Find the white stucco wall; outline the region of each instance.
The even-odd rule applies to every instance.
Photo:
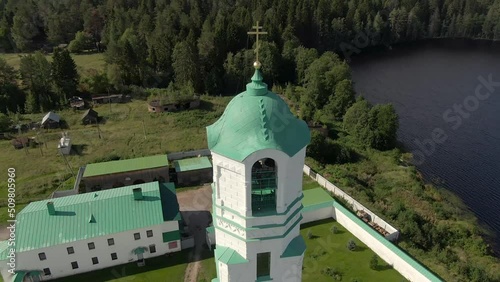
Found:
[[[302,214],[303,218],[301,222],[301,224],[303,224],[333,217],[333,206],[329,206],[327,207],[315,210],[303,212]]]
[[[162,233],[178,230],[178,221],[171,221],[163,224],[104,236],[91,238],[87,240],[82,240],[35,250],[18,253],[16,269],[23,270],[42,270],[45,268],[49,268],[51,272],[50,276],[42,276],[42,280],[48,280],[109,267],[126,263],[137,260],[137,255],[132,254],[132,250],[138,247],[146,247],[148,249],[143,255],[144,258],[158,256],[166,253],[180,251],[181,247],[180,239],[177,242],[177,248],[173,249],[168,249],[168,243],[163,243],[163,238]],[[45,253],[47,260],[40,261],[38,254],[42,252]],[[151,254],[149,250],[149,246],[154,244],[156,248],[156,253]],[[73,270],[70,262],[77,261],[79,268]],[[114,246],[108,246],[107,238],[114,238]],[[90,251],[87,244],[93,241],[96,248]],[[153,230],[153,237],[147,238],[146,230]],[[66,247],[74,247],[74,254],[68,254]],[[134,240],[134,234],[139,232],[142,237],[138,240]],[[95,266],[92,262],[92,257],[97,257],[99,261]],[[117,253],[117,260],[111,260],[111,253]]]

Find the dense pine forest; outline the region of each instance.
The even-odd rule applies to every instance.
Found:
[[[0,110],[6,112],[46,110],[56,108],[77,91],[90,93],[107,91],[128,92],[138,91],[137,87],[164,88],[174,81],[180,89],[188,83],[193,92],[214,95],[234,94],[242,89],[251,72],[253,38],[249,38],[246,33],[257,19],[269,33],[262,45],[263,70],[268,83],[283,85],[287,83],[302,86],[309,82],[305,76],[306,68],[325,51],[332,51],[345,58],[360,52],[361,48],[371,45],[387,45],[426,38],[454,37],[477,38],[500,40],[500,0],[428,0],[380,1],[355,0],[221,1],[204,0],[168,1],[146,0],[137,1],[125,0],[46,0],[0,0],[0,47],[3,52],[30,52],[40,50],[51,53],[56,46],[66,46],[70,52],[105,52],[107,65],[105,73],[93,72],[80,89],[65,87],[65,96],[47,84],[64,85],[65,81],[42,81],[21,86],[21,96],[12,81],[13,74],[7,66],[0,66],[6,72],[1,99],[6,100]],[[44,69],[50,68],[42,57],[25,59],[23,81]],[[306,113],[302,118],[313,119],[310,102],[301,101]],[[71,86],[82,77],[67,78]],[[326,102],[315,102],[315,109],[320,109]],[[39,101],[40,106],[25,104],[25,100],[32,104]]]
[[[339,167],[330,166],[364,161],[361,151],[378,158],[379,149],[391,160],[388,170],[405,164],[401,152],[396,148],[398,123],[393,105],[371,105],[364,99],[355,97],[348,59],[368,46],[382,46],[430,38],[461,38],[500,40],[500,0],[289,0],[235,1],[225,0],[0,0],[0,48],[3,53],[29,53],[23,56],[17,69],[0,57],[0,132],[7,129],[17,117],[16,113],[37,113],[65,108],[73,95],[85,97],[107,93],[125,93],[145,100],[150,93],[232,95],[242,92],[253,71],[255,39],[246,34],[258,20],[267,32],[260,47],[260,59],[265,80],[275,92],[282,94],[298,115],[311,124],[326,127],[330,133],[328,139],[314,130],[308,152],[313,167],[323,169],[333,177],[349,179]],[[498,261],[482,238],[483,233],[474,221],[471,225],[460,222],[463,212],[451,203],[444,204],[446,197],[423,183],[413,167],[411,178],[404,174],[400,183],[377,181],[377,168],[370,164],[365,171],[358,172],[362,177],[352,178],[344,186],[358,187],[359,195],[398,227],[402,233],[402,247],[418,258],[429,258],[431,270],[457,281],[499,281]],[[78,72],[71,54],[104,53],[105,68]],[[401,202],[389,206],[386,199],[392,197],[386,188],[407,183],[411,179],[415,203]]]

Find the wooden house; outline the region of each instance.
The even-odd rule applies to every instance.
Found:
[[[94,110],[92,109],[88,109],[88,110],[84,112],[81,119],[83,124],[94,124],[98,122],[99,121],[99,117],[98,113]]]

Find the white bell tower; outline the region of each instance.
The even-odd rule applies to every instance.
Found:
[[[300,234],[300,224],[302,217],[302,185],[303,169],[306,147],[310,140],[310,134],[307,124],[293,115],[285,102],[277,95],[269,91],[260,74],[260,63],[256,61],[254,74],[245,91],[234,97],[219,120],[207,128],[208,145],[212,153],[214,173],[213,194],[213,219],[216,241],[215,256],[217,276],[212,282],[252,282],[257,281],[300,282],[305,244]]]

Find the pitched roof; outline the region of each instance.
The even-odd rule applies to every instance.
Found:
[[[98,117],[98,113],[94,110],[93,109],[89,109],[87,110],[86,110],[82,116],[82,119],[86,118],[88,116],[97,118]]]
[[[89,164],[86,167],[84,172],[83,177],[87,177],[103,175],[132,171],[148,169],[162,167],[167,167],[169,163],[166,155],[156,155],[158,156],[153,156],[131,159],[112,161],[99,163]]]
[[[33,202],[28,205],[17,215],[16,238],[16,251],[21,252],[81,240],[162,224],[165,221],[180,220],[179,207],[177,200],[174,183],[151,182],[142,184],[65,197]],[[134,200],[132,188],[142,188],[143,200]],[[47,206],[47,202],[53,202],[56,214],[50,215]]]
[[[48,120],[52,120],[56,122],[59,122],[60,120],[60,116],[51,111],[45,115],[42,119],[42,124],[43,124]]]
[[[275,149],[285,152],[288,156],[293,156],[310,142],[310,132],[306,123],[293,115],[288,106],[277,94],[268,91],[266,84],[262,82],[262,77],[259,70],[256,70],[251,83],[247,84],[246,91],[239,94],[231,100],[220,119],[213,124],[207,127],[207,135],[208,147],[212,151],[237,161],[241,161],[254,152],[265,149]]]
[[[212,168],[212,165],[208,157],[200,157],[196,158],[191,158],[178,160],[174,161],[174,164],[176,172],[180,172],[196,170],[208,168]]]

